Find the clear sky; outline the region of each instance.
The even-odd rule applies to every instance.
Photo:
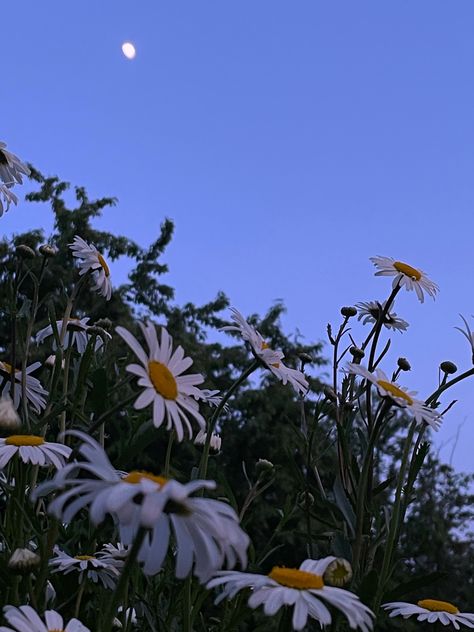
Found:
[[[388,255],[424,269],[441,288],[438,300],[420,304],[412,293],[403,295],[396,311],[412,324],[406,335],[395,335],[395,354],[408,357],[414,369],[403,380],[424,398],[436,384],[438,363],[447,358],[468,369],[472,358],[466,341],[452,328],[474,312],[473,262],[474,162],[474,3],[470,0],[386,0],[284,0],[85,0],[78,2],[27,0],[1,3],[2,72],[0,137],[10,149],[42,170],[87,188],[91,196],[116,195],[121,203],[100,220],[101,227],[127,235],[144,245],[152,241],[165,215],[176,223],[176,235],[164,259],[171,268],[166,281],[177,289],[177,301],[205,302],[222,289],[242,312],[264,311],[278,297],[287,305],[286,330],[299,329],[310,340],[324,339],[326,322],[337,321],[341,305],[387,297],[390,280],[374,277],[369,255]],[[444,458],[449,461],[456,429],[463,423],[452,463],[472,472],[472,446],[474,439],[474,386],[473,382],[452,392],[461,402],[448,414],[436,441]],[[50,225],[49,213],[35,205],[22,205],[0,218],[2,234]],[[121,44],[128,39],[136,45],[137,57],[130,62],[121,54]],[[124,279],[124,266],[116,266],[115,279]]]

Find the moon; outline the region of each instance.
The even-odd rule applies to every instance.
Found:
[[[136,50],[134,45],[130,42],[124,42],[122,45],[122,51],[125,57],[130,60],[134,59],[136,55]]]

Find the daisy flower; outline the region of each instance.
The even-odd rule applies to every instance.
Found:
[[[355,594],[343,589],[324,585],[323,577],[327,566],[337,558],[331,556],[318,560],[306,559],[298,569],[279,567],[274,567],[268,575],[264,575],[231,571],[219,571],[207,584],[208,589],[224,585],[223,591],[216,600],[216,604],[225,598],[233,598],[241,590],[249,587],[252,591],[247,604],[253,609],[263,604],[265,615],[273,616],[282,606],[294,606],[292,622],[293,630],[301,630],[305,627],[308,616],[316,620],[322,627],[331,624],[332,618],[330,612],[323,601],[341,611],[348,620],[351,629],[360,629],[364,632],[372,631],[374,614]]]
[[[140,527],[147,528],[147,534],[138,554],[138,560],[143,563],[144,574],[154,575],[160,570],[170,546],[170,537],[172,532],[176,557],[176,576],[183,579],[194,569],[194,573],[202,582],[224,565],[232,567],[239,561],[244,568],[247,562],[248,536],[241,530],[236,512],[226,503],[212,499],[191,496],[201,489],[215,489],[215,481],[195,480],[185,484],[146,472],[134,471],[125,474],[117,472],[112,466],[101,446],[89,436],[76,430],[68,433],[84,440],[78,451],[86,461],[72,463],[59,470],[51,481],[44,482],[32,493],[34,499],[53,490],[58,492],[49,506],[50,513],[68,524],[81,508],[89,507],[90,520],[95,524],[100,524],[109,513],[118,524],[120,539],[124,546],[131,546]]]
[[[87,333],[89,328],[88,324],[89,318],[85,317],[81,319],[73,318],[69,318],[66,327],[66,332],[62,348],[66,349],[70,346],[76,346],[77,351],[82,355],[85,351],[91,335]],[[36,339],[37,344],[41,343],[48,337],[53,335],[53,327],[50,325],[37,332]],[[99,350],[103,345],[103,341],[101,337],[97,335],[95,345],[95,351]],[[62,319],[55,322],[58,331],[58,335],[61,336],[63,321]],[[58,348],[55,339],[52,346],[54,351]],[[112,339],[111,335],[107,333],[107,338]]]
[[[71,619],[65,627],[62,616],[54,610],[49,610],[45,611],[44,616],[45,624],[41,619],[36,611],[31,606],[23,605],[18,608],[13,606],[5,606],[3,610],[5,618],[12,627],[0,626],[0,632],[90,632],[89,628],[85,627],[79,620],[75,618]]]
[[[375,274],[377,276],[394,276],[392,287],[395,288],[399,283],[400,287],[405,286],[408,291],[414,290],[420,302],[424,302],[424,291],[434,299],[436,294],[439,290],[439,287],[427,277],[426,273],[403,262],[397,261],[390,257],[384,257],[378,256],[369,258],[378,270]]]
[[[474,364],[474,334],[470,329],[469,325],[466,319],[461,315],[460,316],[464,323],[466,328],[466,330],[463,329],[459,327],[454,327],[459,331],[465,336],[469,343],[471,348],[472,356],[472,360]]]
[[[45,466],[53,465],[57,469],[62,468],[69,457],[71,453],[71,448],[61,443],[47,442],[42,436],[30,435],[12,435],[6,438],[0,438],[0,469],[3,469],[17,453],[20,458],[25,464],[30,463],[34,465]]]
[[[101,582],[105,588],[112,590],[116,588],[117,580],[124,563],[109,556],[100,558],[96,555],[79,555],[72,557],[55,546],[54,553],[55,557],[49,560],[49,565],[54,569],[53,572],[59,572],[66,574],[75,571],[79,573],[78,582],[82,583],[84,575],[94,583]]]
[[[221,448],[222,440],[219,434],[211,433],[210,446],[211,450],[215,453],[219,452]],[[200,446],[204,446],[207,438],[207,433],[202,430],[201,429],[195,438],[194,444]]]
[[[411,391],[391,381],[385,373],[381,369],[376,369],[375,373],[371,373],[364,367],[358,364],[351,363],[347,363],[346,367],[349,373],[360,376],[374,384],[376,386],[381,397],[389,397],[395,404],[404,409],[415,418],[418,423],[425,422],[437,431],[441,424],[442,419],[441,415],[431,408],[425,405],[423,401],[415,398],[417,391]]]
[[[38,379],[30,375],[34,371],[41,366],[41,362],[36,362],[26,368],[26,397],[35,412],[39,414],[41,410],[46,408],[46,401],[44,397],[50,394],[45,390]],[[0,362],[0,372],[3,372],[7,378],[3,385],[2,396],[9,395],[11,390],[11,377],[12,369],[11,365],[5,362]],[[15,370],[15,381],[14,398],[13,402],[16,409],[19,407],[22,395],[22,370]]]
[[[92,289],[99,291],[97,292],[106,298],[106,300],[110,300],[112,292],[112,287],[110,275],[110,270],[107,263],[101,253],[92,245],[90,245],[80,237],[76,235],[72,244],[68,244],[74,256],[83,260],[80,264],[80,274],[81,276],[91,271],[95,284]]]
[[[198,399],[205,399],[204,394],[196,387],[205,380],[201,374],[183,374],[193,363],[191,358],[185,357],[183,348],[179,346],[173,351],[173,340],[164,327],[161,328],[161,341],[158,340],[155,326],[151,323],[144,324],[139,323],[148,347],[148,354],[134,336],[127,329],[117,326],[116,331],[134,352],[141,364],[131,364],[126,367],[127,371],[139,377],[138,384],[143,390],[134,404],[135,409],[141,409],[153,404],[153,424],[159,429],[166,417],[167,429],[175,428],[178,441],[182,441],[185,431],[192,438],[192,429],[188,416],[193,417],[202,430],[207,425],[199,410]]]
[[[418,621],[426,621],[429,623],[435,623],[439,621],[445,626],[452,624],[456,631],[460,629],[460,624],[464,625],[470,628],[474,628],[474,613],[461,613],[457,607],[448,602],[440,601],[432,599],[424,599],[414,604],[403,602],[390,602],[381,606],[389,612],[389,617],[402,616],[405,620],[414,614]]]
[[[297,393],[306,394],[309,387],[307,380],[302,372],[288,367],[283,363],[284,355],[281,351],[276,351],[272,349],[257,330],[248,323],[240,312],[234,308],[230,308],[232,313],[231,318],[236,324],[222,327],[220,331],[236,331],[241,335],[242,339],[250,344],[255,357],[259,359],[283,384],[290,383]]]
[[[364,325],[368,323],[374,324],[377,322],[380,315],[384,311],[387,300],[382,303],[374,301],[369,302],[360,302],[356,304],[358,311],[358,320],[361,320]],[[407,330],[409,323],[403,319],[399,318],[395,312],[387,312],[383,318],[383,324],[386,328],[402,332]]]
[[[29,176],[30,170],[18,157],[6,149],[6,143],[0,141],[0,180],[9,187],[15,184],[23,184],[23,175]]]

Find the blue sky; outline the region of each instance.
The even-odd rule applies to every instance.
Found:
[[[420,305],[413,294],[402,295],[396,311],[412,324],[407,334],[394,336],[394,354],[408,357],[414,370],[404,376],[406,385],[426,396],[436,384],[438,362],[450,358],[466,369],[472,361],[467,343],[453,327],[460,324],[459,311],[469,318],[474,311],[472,243],[474,191],[474,37],[474,5],[471,0],[363,1],[200,0],[67,2],[26,0],[2,6],[2,64],[1,137],[10,149],[45,172],[86,187],[91,196],[116,195],[120,204],[107,212],[98,225],[125,234],[144,245],[152,241],[165,215],[176,223],[175,238],[164,258],[171,268],[166,282],[176,287],[178,301],[204,302],[223,289],[242,312],[264,311],[276,299],[283,298],[288,310],[284,325],[289,331],[298,328],[308,339],[324,339],[326,322],[337,322],[340,306],[361,300],[384,299],[389,293],[389,280],[374,277],[368,257],[381,253],[423,268],[441,288],[438,300]],[[464,422],[452,463],[465,470],[472,470],[472,442],[474,438],[473,383],[452,390],[459,403],[448,415],[436,440],[445,459],[451,459],[452,437]],[[2,217],[2,234],[50,224],[49,214],[39,207],[21,205]],[[127,62],[119,48],[126,39],[135,43],[137,59]],[[125,266],[116,266],[115,277],[122,281]]]

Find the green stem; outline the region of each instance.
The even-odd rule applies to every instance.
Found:
[[[184,593],[184,597],[183,630],[185,632],[192,632],[191,613],[191,594],[192,578],[191,574],[185,579]]]
[[[147,528],[140,527],[134,540],[130,551],[127,556],[126,562],[121,574],[116,588],[114,592],[105,616],[105,625],[102,630],[105,632],[111,632],[113,627],[113,622],[122,597],[125,592],[131,571],[135,562],[147,532]]]
[[[170,464],[172,448],[174,442],[175,434],[174,428],[169,434],[167,447],[165,459],[165,463],[163,475],[167,478],[169,477],[170,469]]]
[[[80,584],[75,604],[74,613],[74,617],[77,618],[79,617],[80,609],[81,604],[87,581],[87,577],[85,573],[83,579]]]
[[[261,364],[260,360],[255,360],[231,386],[220,402],[211,418],[206,434],[206,438],[200,462],[199,471],[199,478],[203,479],[207,476],[207,471],[209,455],[211,437],[220,415],[224,409],[227,402],[236,390]]]

